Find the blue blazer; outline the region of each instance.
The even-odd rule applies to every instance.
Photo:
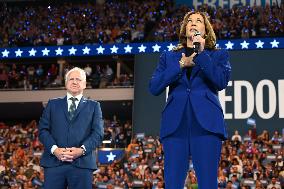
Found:
[[[58,98],[50,100],[47,105],[39,122],[39,138],[41,142],[44,146],[44,152],[41,159],[41,166],[46,167],[54,167],[64,164],[54,156],[51,152],[51,146],[56,145],[59,147],[79,147],[84,145],[86,149],[86,154],[74,160],[72,164],[80,168],[97,169],[96,160],[96,156],[94,150],[96,148],[100,145],[103,138],[103,122],[101,109],[99,103],[95,101],[86,99],[87,98],[82,97],[75,112],[75,114],[72,120],[69,120],[68,113],[67,97],[62,98]]]
[[[228,52],[224,50],[205,50],[194,58],[195,65],[192,70],[189,81],[186,74],[186,69],[181,69],[179,63],[183,53],[185,53],[185,49],[182,49],[177,51],[164,52],[160,57],[159,63],[149,83],[149,90],[154,95],[159,95],[164,91],[167,86],[169,86],[168,98],[164,109],[162,112],[160,135],[161,139],[173,133],[180,124],[185,107],[189,98],[195,115],[198,121],[203,128],[209,131],[220,135],[223,139],[227,138],[226,126],[224,120],[223,112],[218,97],[218,92],[226,87],[230,77],[231,69]]]

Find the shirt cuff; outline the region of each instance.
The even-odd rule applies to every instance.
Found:
[[[86,149],[84,145],[80,146],[86,151]]]
[[[51,154],[54,154],[54,151],[59,147],[57,145],[53,145],[51,149]]]

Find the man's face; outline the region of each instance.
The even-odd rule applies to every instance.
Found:
[[[72,71],[74,72],[71,72],[68,76],[66,83],[66,88],[69,93],[74,96],[81,94],[86,87],[86,81],[83,81],[83,77],[82,79],[80,72],[76,71]]]

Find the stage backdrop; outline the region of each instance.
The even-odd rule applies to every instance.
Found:
[[[219,97],[224,111],[224,115],[228,126],[228,130],[230,135],[237,129],[243,134],[252,126],[246,123],[249,117],[255,120],[258,132],[265,129],[271,132],[275,130],[282,132],[284,125],[284,66],[283,62],[284,58],[284,49],[276,49],[274,50],[259,50],[237,51],[230,51],[230,60],[232,68],[232,76],[229,85],[226,90],[219,92]],[[144,132],[147,134],[155,135],[159,134],[160,120],[161,111],[165,102],[166,94],[164,93],[157,97],[151,95],[148,91],[148,83],[159,59],[159,54],[140,54],[135,56],[135,78],[134,107],[133,120],[135,133]]]

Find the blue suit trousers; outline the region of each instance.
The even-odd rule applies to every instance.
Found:
[[[164,152],[164,166],[165,188],[168,189],[183,189],[184,187],[186,177],[189,170],[189,161],[191,157],[195,172],[197,176],[198,184],[198,189],[217,189],[217,182],[218,168],[221,151],[222,143],[222,139],[216,134],[208,131],[202,128],[198,122],[192,108],[191,103],[189,98],[180,124],[177,129],[174,133],[162,139],[163,148]]]
[[[93,171],[92,169],[88,169],[80,168],[76,167],[70,163],[63,163],[65,164],[56,167],[44,168],[45,181],[44,182],[44,189],[92,189]]]

